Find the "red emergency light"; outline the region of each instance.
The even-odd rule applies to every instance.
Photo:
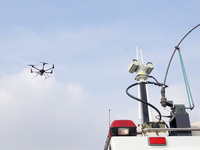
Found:
[[[166,144],[166,138],[164,137],[149,137],[148,140],[150,146],[165,146]]]
[[[129,120],[116,120],[114,121],[113,121],[110,127],[109,133],[110,137],[115,136],[136,136],[137,134],[136,126],[133,121]]]

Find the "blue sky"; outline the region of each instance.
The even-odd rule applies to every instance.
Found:
[[[108,110],[111,109],[111,121],[117,119],[130,119],[138,124],[138,103],[129,98],[125,93],[126,88],[135,81],[135,74],[130,74],[127,69],[132,59],[136,57],[135,47],[137,46],[143,50],[144,63],[152,62],[155,67],[151,74],[160,82],[163,82],[166,69],[174,48],[185,34],[199,23],[199,8],[200,2],[196,0],[192,1],[184,0],[171,1],[157,0],[129,1],[109,0],[93,1],[89,0],[83,1],[78,0],[68,1],[39,0],[17,1],[10,0],[0,2],[0,72],[0,141],[0,149],[11,150],[62,150],[66,149],[83,150],[102,149],[104,145],[108,131]],[[200,120],[200,114],[198,110],[200,105],[198,101],[199,63],[200,48],[199,39],[200,28],[197,28],[186,38],[180,46],[187,73],[196,107],[193,111],[189,111],[192,123]],[[167,80],[169,87],[166,92],[167,98],[175,103],[183,103],[188,105],[178,54],[174,56]],[[28,64],[34,64],[40,66],[40,61],[49,62],[48,68],[55,64],[54,74],[45,82],[42,77],[33,78]],[[163,114],[168,114],[160,105],[160,88],[149,85],[150,101],[161,110]],[[132,92],[137,95],[137,87]]]

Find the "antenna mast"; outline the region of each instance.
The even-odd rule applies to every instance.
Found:
[[[136,72],[136,78],[135,78],[138,82],[138,98],[143,100],[144,101],[149,103],[149,97],[148,90],[147,86],[146,81],[148,77],[148,76],[153,69],[154,68],[153,64],[149,62],[145,65],[143,59],[142,51],[140,48],[140,52],[141,58],[142,63],[139,63],[138,54],[138,47],[136,47],[136,51],[137,59],[134,59],[130,65],[128,69],[129,72],[132,73]],[[150,107],[147,104],[139,102],[139,113],[140,127],[140,131],[142,128],[142,124],[143,124],[147,121],[152,121],[152,115]]]
[[[109,110],[109,129],[110,127],[110,108]]]

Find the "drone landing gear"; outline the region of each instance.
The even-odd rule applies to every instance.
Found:
[[[44,74],[45,78],[43,81],[51,77],[52,76],[47,75],[49,74]]]

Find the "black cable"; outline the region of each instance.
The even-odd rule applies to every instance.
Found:
[[[166,127],[169,128],[169,127],[166,122],[164,122]],[[168,131],[170,137],[172,135],[171,131]]]
[[[147,75],[137,75],[136,79],[138,76],[142,76],[151,78],[155,80],[156,82],[157,83],[148,81],[145,83],[149,84],[153,84],[159,86],[163,86],[163,84],[158,82],[155,77]],[[165,87],[168,87],[166,84]]]
[[[179,47],[179,46],[188,34],[193,31],[193,30],[199,26],[200,26],[200,24],[199,24],[196,26],[187,33],[181,40],[175,48],[175,49],[170,59],[166,72],[163,85],[165,85],[167,76],[171,62],[176,51],[177,50],[181,49]]]
[[[149,76],[148,74],[148,77],[152,78],[159,84],[160,84],[153,76]]]
[[[162,117],[160,112],[156,107],[149,103],[144,101],[143,100],[136,97],[132,95],[128,92],[129,89],[136,85],[138,85],[138,83],[135,83],[131,85],[126,89],[126,94],[130,97],[136,100],[148,105],[158,112],[159,116],[159,121],[162,120]]]
[[[163,86],[163,84],[162,83],[158,83],[147,81],[147,84],[153,84],[159,86]],[[165,87],[168,87],[166,84]]]

